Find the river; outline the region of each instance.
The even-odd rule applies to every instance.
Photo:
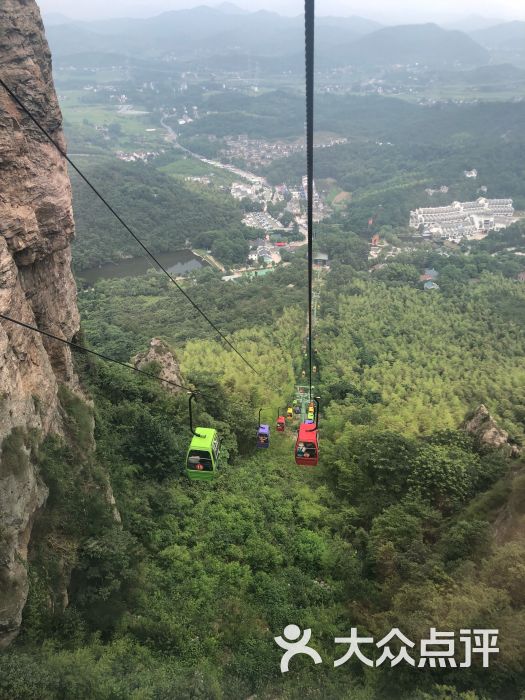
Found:
[[[143,257],[136,257],[113,263],[108,263],[81,271],[76,275],[79,281],[92,285],[99,280],[139,276],[144,274],[150,269],[157,269],[151,259]],[[174,276],[180,276],[208,265],[206,261],[197,256],[190,250],[185,249],[170,253],[160,254],[156,256],[160,263]]]

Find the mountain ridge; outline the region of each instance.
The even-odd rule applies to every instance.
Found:
[[[471,36],[479,43],[489,48],[512,49],[523,50],[525,46],[525,21],[514,20],[514,21],[506,22],[470,33]]]
[[[433,66],[460,64],[470,66],[482,65],[489,62],[490,56],[488,51],[464,33],[456,30],[445,30],[432,22],[420,25],[400,25],[392,27],[385,27],[358,39],[349,46],[335,47],[333,51],[338,57],[339,62],[345,61],[352,64],[372,66],[421,63]]]
[[[59,58],[81,52],[98,51],[149,57],[171,55],[187,60],[197,57],[221,55],[241,58],[245,55],[273,59],[283,58],[283,69],[301,69],[304,37],[303,17],[283,17],[273,12],[263,11],[239,14],[230,14],[219,9],[203,5],[187,10],[175,10],[144,20],[129,19],[82,22],[49,27],[48,36],[55,56]],[[490,62],[489,52],[462,31],[444,29],[435,24],[382,26],[365,18],[355,16],[348,18],[320,17],[317,22],[317,47],[319,66],[328,68],[351,64],[362,66],[419,63],[434,65],[450,65],[456,63],[467,66],[475,66]]]

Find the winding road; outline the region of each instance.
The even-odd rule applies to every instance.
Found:
[[[262,177],[228,164],[206,158],[192,151],[181,145],[178,141],[178,135],[170,125],[165,122],[169,115],[164,114],[160,121],[161,125],[167,132],[167,140],[172,143],[175,147],[192,157],[204,163],[230,172],[255,184],[267,184],[266,179]],[[307,244],[307,228],[302,221],[297,221],[300,232],[304,240],[290,242],[286,248],[293,249],[301,247]],[[275,253],[280,257],[279,251],[275,247]]]
[[[222,163],[222,162],[206,158],[186,148],[179,143],[177,133],[165,121],[168,117],[168,115],[163,115],[160,123],[167,132],[167,139],[178,148],[192,157],[199,160],[204,163],[233,173],[234,174],[255,184],[267,184],[265,178],[248,171],[243,170],[232,165]]]

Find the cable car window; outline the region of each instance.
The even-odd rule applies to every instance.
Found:
[[[315,443],[311,442],[299,442],[297,446],[296,453],[298,457],[308,457],[312,458],[316,457],[316,448]]]
[[[219,457],[221,442],[220,438],[217,435],[214,439],[212,447],[215,459],[218,459]]]
[[[188,469],[199,471],[213,471],[213,466],[212,461],[208,452],[204,451],[196,450],[192,450],[188,457]]]
[[[305,456],[311,457],[315,457],[316,455],[316,447],[315,443],[311,442],[306,442],[305,445]]]

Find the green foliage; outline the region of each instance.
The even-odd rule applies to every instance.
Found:
[[[389,283],[389,286],[396,285],[405,285],[409,284],[414,285],[419,281],[420,274],[418,270],[414,265],[410,265],[399,263],[392,263],[377,272],[375,276],[380,280]]]
[[[64,385],[60,385],[58,394],[63,413],[64,421],[69,440],[74,447],[79,456],[84,455],[89,452],[93,445],[93,418],[92,411],[84,399],[70,390]]]
[[[430,543],[436,538],[439,519],[438,513],[416,499],[410,498],[387,508],[373,520],[368,539],[367,553],[368,559],[380,581],[389,580],[391,586],[396,581],[423,580],[431,571],[432,560],[434,556]]]
[[[86,173],[104,195],[153,253],[171,252],[183,248],[188,238],[194,247],[212,247],[217,235],[223,239],[223,244],[218,244],[225,263],[244,262],[248,229],[241,224],[242,212],[224,194],[213,192],[196,192],[149,165],[95,160]],[[99,201],[83,182],[73,176],[73,183],[77,237],[74,249],[75,268],[79,271],[108,262],[114,262],[126,257],[143,255],[143,251],[128,233]],[[227,240],[231,249],[224,244]]]
[[[421,700],[483,700],[483,696],[479,696],[473,691],[461,692],[450,686],[435,686],[433,690],[429,692],[425,692],[420,696]]]
[[[210,339],[210,328],[181,297],[170,281],[159,274],[151,273],[139,278],[104,280],[97,283],[93,291],[87,291],[79,295],[79,303],[87,336],[97,350],[126,361],[134,354],[148,344],[152,337],[160,337],[176,348],[189,339]],[[297,266],[277,269],[268,276],[241,280],[226,284],[213,274],[202,273],[188,291],[193,299],[225,334],[256,326],[271,328],[281,317],[286,308],[295,308],[294,328],[301,325],[304,312],[305,266],[301,261]]]
[[[83,638],[86,623],[92,622],[97,628],[106,630],[114,627],[125,606],[123,601],[128,592],[121,583],[132,579],[135,585],[140,574],[139,555],[134,539],[128,532],[122,532],[110,501],[110,488],[107,475],[93,457],[92,412],[83,399],[62,386],[59,392],[63,413],[67,441],[52,437],[48,438],[38,450],[37,461],[42,478],[49,490],[46,508],[38,519],[33,530],[30,575],[32,583],[28,604],[25,609],[23,639],[33,642],[40,641],[50,634],[63,638],[72,637]],[[62,597],[68,588],[72,609],[64,611]],[[75,581],[81,571],[82,593],[78,592]],[[108,607],[109,612],[104,618],[103,607]]]
[[[467,560],[482,550],[487,548],[489,540],[489,522],[474,519],[472,520],[462,520],[458,522],[450,528],[445,543],[445,558],[451,560]]]
[[[452,294],[430,294],[408,286],[389,286],[369,275],[364,279],[346,273],[334,278],[330,272],[323,295],[323,314],[318,326],[318,353],[321,360],[323,386],[343,381],[355,388],[356,395],[367,396],[367,392],[378,392],[382,400],[373,405],[373,419],[405,434],[429,433],[439,430],[457,428],[467,412],[482,403],[488,404],[492,413],[519,443],[523,430],[518,406],[521,402],[521,358],[525,350],[521,316],[512,312],[523,303],[525,291],[520,284],[497,275],[483,274],[476,285],[464,284]],[[351,413],[352,403],[332,409],[339,428]],[[363,366],[361,361],[363,349],[374,359],[372,366]]]
[[[4,477],[12,475],[20,479],[29,467],[30,444],[28,434],[21,428],[14,428],[9,434],[1,443],[0,460],[0,474]]]
[[[390,432],[360,428],[346,429],[344,436],[337,441],[329,453],[329,462],[334,475],[337,491],[361,511],[364,517],[377,513],[401,499],[408,489],[408,481],[417,448],[415,441]]]
[[[450,198],[474,197],[473,185],[462,178],[474,151],[491,195],[522,196],[521,106],[420,108],[400,101],[326,96],[320,102],[318,128],[330,126],[351,137],[347,145],[318,151],[316,178],[331,177],[352,196],[351,203],[316,228],[316,244],[330,256],[331,271],[320,278],[321,306],[315,339],[319,392],[322,398],[320,467],[313,471],[294,467],[291,434],[272,435],[270,450],[254,452],[257,410],[263,405],[270,421],[290,398],[303,361],[306,266],[302,250],[289,257],[294,263],[264,278],[224,284],[214,270],[201,271],[185,282],[192,296],[260,372],[255,376],[214,335],[164,279],[153,273],[135,279],[102,281],[79,295],[86,338],[97,349],[126,361],[158,336],[176,348],[186,382],[201,390],[195,405],[195,423],[217,427],[228,457],[213,484],[189,484],[181,473],[188,444],[187,396],[168,394],[160,384],[80,355],[76,364],[94,401],[94,412],[74,393],[59,389],[65,439],[49,438],[37,455],[41,474],[50,491],[47,507],[36,523],[30,561],[30,594],[20,641],[0,658],[0,695],[12,698],[231,698],[312,698],[472,700],[518,698],[525,683],[524,613],[523,478],[500,452],[480,449],[459,427],[467,412],[483,402],[519,444],[523,437],[524,288],[514,280],[518,264],[507,247],[523,245],[521,227],[511,227],[501,241],[492,236],[469,252],[442,257],[428,249],[401,255],[373,274],[368,272],[369,237],[376,229],[396,243],[404,237],[409,208],[432,203],[422,193],[426,185],[450,181]],[[191,240],[229,263],[241,262],[247,251],[240,210],[213,188],[198,193],[150,167],[113,164],[93,171],[118,208],[127,213],[157,252]],[[333,673],[334,638],[352,626],[375,635],[396,626],[416,641],[437,629],[500,627],[502,651],[488,675],[480,668],[424,674],[385,666],[365,675],[352,664]],[[261,98],[216,92],[206,97],[211,114],[188,125],[185,138],[196,150],[221,146],[206,136],[220,124],[223,135],[248,121],[250,135],[293,135],[302,118],[302,100],[276,92]],[[135,252],[77,186],[79,268]],[[314,669],[306,659],[295,659],[292,674],[282,677],[274,637],[292,622],[313,629],[313,642],[326,663]],[[304,162],[294,157],[270,166],[271,178],[292,182],[303,174]],[[440,293],[425,294],[417,281],[425,266],[438,268]],[[23,438],[15,436],[7,446],[17,466],[25,453]],[[96,446],[90,437],[94,417]]]
[[[508,542],[499,548],[489,560],[485,562],[482,570],[482,574],[485,581],[494,587],[505,591],[509,596],[511,605],[516,608],[521,608],[525,603],[525,552],[522,542]]]
[[[437,445],[429,445],[420,449],[414,461],[413,469],[408,482],[412,490],[443,512],[452,512],[471,495],[474,475],[479,467],[479,457],[456,447]]]
[[[145,476],[154,477],[159,480],[173,474],[174,462],[182,463],[183,459],[180,444],[169,420],[148,409],[147,405],[130,402],[122,402],[115,408],[112,418],[119,436],[122,436],[123,448],[133,464],[140,465],[140,473]]]
[[[221,700],[224,696],[219,689],[216,676],[206,660],[202,659],[191,669],[174,660],[169,665],[148,649],[129,638],[120,638],[107,647],[95,639],[90,645],[83,648],[57,651],[49,644],[30,653],[8,652],[0,657],[0,695],[17,700],[39,700],[44,697],[57,700],[74,696],[94,700],[154,700],[158,697],[206,700],[210,698]]]
[[[83,541],[77,553],[78,559],[70,585],[70,589],[75,606],[84,613],[84,618],[93,628],[104,631],[110,630],[118,619],[127,609],[130,602],[129,594],[131,587],[137,585],[137,566],[140,556],[136,540],[131,534],[116,527],[102,529],[97,537],[92,537]]]

